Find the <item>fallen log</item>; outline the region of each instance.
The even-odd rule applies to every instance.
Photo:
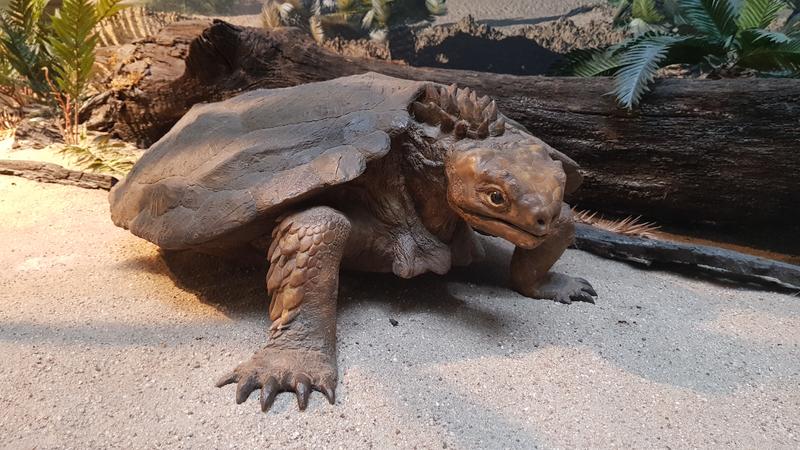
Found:
[[[11,175],[18,176],[35,181],[68,185],[91,189],[99,189],[110,190],[118,180],[113,176],[102,174],[90,173],[68,169],[56,164],[36,161],[18,160],[0,160],[0,175]]]
[[[702,245],[689,244],[632,236],[610,232],[585,224],[576,224],[576,233],[575,248],[607,258],[620,260],[650,267],[654,267],[666,265],[679,266],[692,269],[693,273],[700,273],[747,283],[754,283],[770,286],[777,286],[797,292],[800,288],[800,266],[741,253],[721,248]]]
[[[157,39],[142,43],[136,52],[150,63],[137,85],[111,95],[107,112],[119,137],[148,144],[159,138],[195,103],[222,99],[248,89],[284,87],[371,71],[408,79],[427,80],[470,87],[496,98],[502,111],[551,145],[580,162],[585,179],[583,187],[568,200],[582,207],[625,215],[634,214],[664,223],[701,224],[725,224],[750,229],[796,225],[799,219],[796,210],[800,202],[800,125],[800,80],[774,79],[693,80],[673,79],[661,81],[642,106],[634,112],[622,110],[607,93],[613,88],[609,78],[568,78],[517,76],[431,68],[420,68],[382,61],[342,57],[317,46],[299,30],[279,29],[268,33],[259,29],[238,27],[216,20],[197,37],[190,39],[206,22],[167,27]]]

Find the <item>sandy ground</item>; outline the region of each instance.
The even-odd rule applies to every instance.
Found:
[[[497,0],[493,1],[477,0],[447,0],[447,14],[436,18],[436,24],[440,24],[456,22],[470,13],[480,22],[498,28],[512,28],[555,20],[563,16],[571,17],[583,15],[589,11],[591,6],[607,3],[603,0]]]
[[[559,261],[557,269],[589,278],[601,294],[597,304],[564,305],[526,299],[503,287],[509,254],[507,246],[495,246],[487,263],[443,277],[427,276],[408,282],[385,276],[351,274],[343,278],[339,309],[339,388],[335,407],[315,393],[307,412],[298,413],[294,398],[281,394],[269,415],[259,412],[256,393],[244,405],[234,405],[232,388],[216,389],[212,382],[263,344],[267,325],[262,272],[209,257],[182,254],[162,255],[154,246],[114,227],[108,218],[106,192],[37,183],[14,177],[0,177],[0,360],[0,448],[460,448],[687,447],[799,448],[800,442],[800,298],[709,283],[660,272],[643,271],[572,250]]]
[[[574,20],[578,25],[598,17],[597,13],[592,11],[592,6],[606,4],[606,0],[495,0],[491,1],[481,0],[447,0],[447,14],[436,17],[433,23],[438,25],[457,22],[468,15],[475,17],[480,22],[507,31],[530,25],[556,20],[565,16]],[[260,26],[261,20],[259,15],[245,15],[229,16],[224,19],[240,26]]]

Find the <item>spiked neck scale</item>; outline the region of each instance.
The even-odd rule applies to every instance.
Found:
[[[477,97],[476,92],[467,88],[460,89],[454,84],[447,87],[435,85],[428,85],[423,93],[417,101],[413,102],[410,109],[414,118],[420,122],[439,127],[445,133],[452,133],[457,141],[464,138],[477,139],[484,139],[490,136],[501,136],[505,130],[505,119],[499,117],[495,101],[487,96]]]

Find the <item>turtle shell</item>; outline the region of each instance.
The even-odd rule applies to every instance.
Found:
[[[383,157],[390,151],[392,135],[402,132],[414,124],[408,108],[432,83],[404,80],[372,73],[286,88],[250,91],[221,102],[196,105],[164,136],[147,151],[124,179],[110,191],[111,216],[115,224],[165,249],[224,248],[248,243],[264,235],[286,207],[307,199],[325,189],[348,182],[363,174],[369,162]],[[562,161],[568,180],[566,192],[574,190],[581,181],[576,163],[531,135],[519,124],[510,120],[512,126],[546,148],[552,157]]]
[[[218,239],[230,244],[254,239],[266,232],[259,222],[290,204],[300,201],[323,189],[355,179],[365,171],[368,162],[382,157],[389,152],[392,134],[400,132],[410,125],[409,104],[424,90],[426,83],[401,80],[373,73],[288,88],[251,91],[218,103],[196,105],[164,136],[147,151],[124,179],[110,191],[111,216],[115,224],[166,249],[179,249],[212,246]]]

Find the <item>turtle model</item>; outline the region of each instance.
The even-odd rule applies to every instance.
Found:
[[[582,182],[576,163],[498,112],[495,102],[468,90],[370,73],[282,89],[249,91],[219,103],[196,105],[140,158],[126,178],[109,192],[113,223],[165,249],[192,249],[213,254],[236,255],[257,252],[270,261],[266,278],[271,324],[266,345],[217,383],[218,387],[237,382],[236,403],[241,403],[260,388],[261,409],[267,412],[280,392],[295,392],[299,408],[305,410],[312,390],[322,392],[333,405],[337,380],[336,343],[336,305],[340,269],[390,272],[407,279],[429,271],[442,275],[455,265],[466,265],[483,256],[483,248],[474,231],[503,238],[516,246],[510,266],[512,287],[525,296],[567,303],[574,301],[594,302],[595,292],[589,282],[549,270],[575,238],[571,209],[562,200]]]

